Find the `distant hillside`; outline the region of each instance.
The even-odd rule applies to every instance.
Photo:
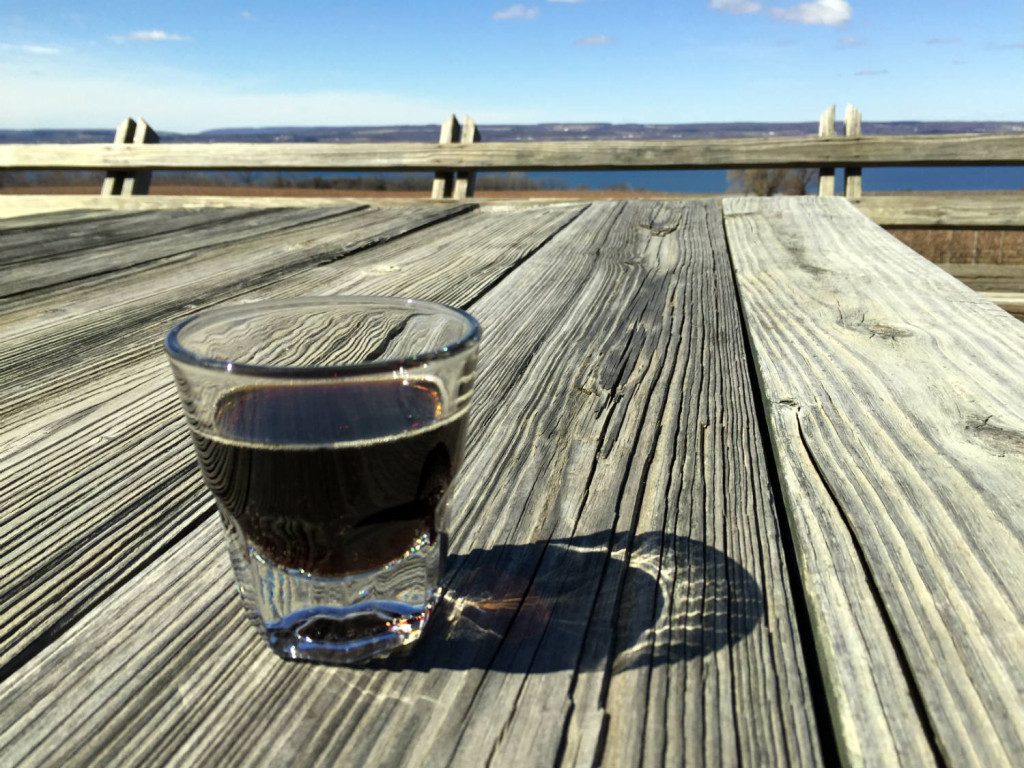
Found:
[[[654,140],[663,139],[737,138],[814,135],[818,129],[817,123],[748,123],[641,124],[579,123],[550,123],[531,125],[485,125],[478,127],[484,141],[528,141],[618,139]],[[426,142],[437,141],[440,125],[415,125],[417,126],[224,128],[189,134],[157,131],[163,142],[308,142],[313,143]],[[877,135],[971,133],[1024,133],[1024,122],[970,121],[899,121],[895,122],[864,122],[863,133]],[[103,143],[113,140],[114,127],[109,129],[25,130],[0,130],[0,143]],[[843,129],[840,122],[836,130],[841,134]]]

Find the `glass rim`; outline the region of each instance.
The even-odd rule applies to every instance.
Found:
[[[453,357],[476,346],[482,338],[480,323],[471,315],[462,309],[434,301],[407,298],[357,295],[342,295],[270,299],[211,307],[190,315],[172,327],[164,339],[165,350],[169,357],[180,363],[226,374],[267,378],[291,378],[314,379],[397,371],[422,364]],[[397,308],[425,307],[441,313],[459,317],[469,324],[468,330],[451,343],[413,355],[397,358],[339,365],[305,366],[238,363],[227,359],[202,355],[189,350],[179,341],[179,335],[192,323],[221,315],[228,316],[244,310],[262,307],[277,309],[292,307],[355,305],[369,303]]]

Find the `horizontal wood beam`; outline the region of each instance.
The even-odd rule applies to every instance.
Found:
[[[946,263],[938,262],[938,266],[974,290],[984,295],[993,294],[1015,294],[1024,296],[1024,263],[1007,263],[1003,264],[983,263]]]
[[[983,292],[981,295],[998,305],[1002,309],[1024,321],[1024,293],[1020,292]]]
[[[1024,228],[1024,194],[993,195],[987,194],[955,193],[947,195],[921,194],[901,194],[868,196],[853,202],[861,212],[882,226],[894,227],[994,229]]]
[[[1019,195],[974,195],[957,193],[955,197],[941,198],[937,196],[904,194],[867,197],[854,202],[858,209],[881,226],[966,229],[1024,229],[1024,203]],[[255,197],[222,195],[150,195],[125,198],[84,195],[0,194],[0,218],[57,210],[85,209],[142,210],[197,207],[252,207],[328,206],[349,203],[353,199],[366,200],[355,195],[351,198],[295,197],[275,196],[270,189],[267,195]],[[420,204],[425,201],[421,198],[373,198],[373,206]],[[574,198],[553,198],[545,202],[564,203]],[[528,202],[532,205],[545,201],[531,197]]]
[[[1024,135],[984,134],[820,137],[639,141],[494,142],[478,144],[379,143],[375,144],[255,143],[192,143],[141,145],[90,144],[0,144],[0,169],[280,170],[395,171],[480,170],[485,171],[530,170],[695,169],[707,168],[920,166],[925,165],[1024,165]]]
[[[344,207],[354,204],[384,208],[448,204],[450,200],[435,203],[425,198],[401,197],[387,198],[272,196],[194,195],[152,195],[114,196],[59,194],[2,194],[0,198],[0,220],[50,212],[81,210],[137,211],[218,208],[238,208],[255,209],[278,208]],[[466,204],[478,205],[476,199]]]

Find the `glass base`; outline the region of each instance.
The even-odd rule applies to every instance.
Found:
[[[338,577],[326,577],[278,566],[260,555],[228,516],[222,514],[228,546],[239,590],[248,615],[271,648],[284,658],[339,664],[348,664],[383,655],[414,642],[420,637],[439,595],[438,583],[442,558],[442,536],[422,536],[400,557],[375,570]]]
[[[433,606],[433,600],[418,613],[413,606],[397,603],[364,603],[348,610],[320,608],[290,615],[282,625],[265,627],[261,632],[272,649],[281,656],[286,658],[329,663],[352,663],[383,655],[417,640],[426,624]]]

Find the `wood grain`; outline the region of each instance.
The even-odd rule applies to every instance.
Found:
[[[455,175],[451,172],[439,172],[435,173],[432,184],[431,199],[444,199],[452,197]],[[444,145],[460,142],[460,126],[455,115],[451,114],[441,125],[438,143]]]
[[[151,180],[151,172],[145,171],[130,172],[114,171],[106,174],[101,186],[100,196],[122,196],[147,195]],[[135,121],[131,118],[125,118],[118,126],[115,132],[114,144],[140,144],[155,143],[159,142],[159,137],[144,120]]]
[[[287,208],[343,207],[366,204],[366,199],[338,197],[249,196],[223,195],[160,195],[102,197],[97,195],[57,194],[0,194],[0,229],[5,223],[21,221],[33,216],[51,216],[67,213],[78,213],[82,215],[93,215],[109,212],[132,212],[173,209],[196,210],[211,208],[253,208],[258,209]],[[377,207],[421,205],[428,201],[424,198],[374,198],[372,202]]]
[[[375,170],[379,171],[536,170],[568,170],[741,168],[951,165],[1024,165],[1024,134],[945,134],[847,137],[770,137],[746,139],[565,141],[531,142],[486,142],[470,144],[387,143],[377,144],[247,143],[126,145],[100,144],[58,145],[0,144],[0,169],[135,169],[168,170],[206,169],[227,170]]]
[[[452,196],[455,200],[461,200],[473,197],[475,191],[476,175],[475,171],[460,171],[456,176]],[[461,135],[461,144],[472,144],[481,140],[480,133],[476,124],[469,116],[465,114]]]
[[[982,292],[980,295],[992,302],[1008,313],[1020,319],[1024,320],[1024,292],[999,292],[991,291],[989,292]]]
[[[835,194],[835,165],[819,168],[818,189],[819,196],[831,196]],[[836,109],[834,103],[822,113],[819,120],[819,128],[818,137],[825,139],[836,137],[835,120]]]
[[[982,229],[1024,229],[1024,208],[1018,196],[958,192],[954,194],[871,194],[856,201],[858,208],[876,223],[889,227],[944,227]],[[97,195],[1,195],[0,200],[0,227],[12,217],[80,212],[93,215],[102,211],[135,211],[173,209],[311,207],[365,204],[365,200],[334,198],[249,197],[217,195],[156,195],[104,198]],[[377,207],[403,206],[423,204],[426,200],[401,198],[392,200],[374,199],[372,204]],[[441,206],[449,202],[437,201]]]
[[[856,202],[858,209],[878,224],[889,227],[944,227],[981,229],[990,228],[995,229],[1024,228],[1024,195],[1001,195],[961,193],[947,194],[924,194],[869,195]]]
[[[290,219],[265,213],[280,226],[261,238],[198,248],[185,237],[177,238],[163,259],[50,288],[43,296],[37,292],[9,298],[1,310],[3,347],[0,351],[4,398],[0,403],[0,426],[10,417],[19,422],[38,411],[53,407],[51,392],[72,387],[101,393],[107,385],[104,374],[151,355],[170,326],[191,313],[220,302],[244,298],[255,288],[271,285],[322,264],[328,264],[375,245],[469,211],[471,206],[441,208],[429,207],[403,209],[387,214],[376,211],[355,212],[339,217],[321,209],[310,214],[292,210]],[[130,261],[133,252],[132,243],[127,243],[119,257]],[[91,374],[83,379],[80,369],[70,363],[86,366]],[[252,231],[259,231],[258,220],[249,222]]]
[[[0,605],[4,620],[0,645],[0,664],[19,663],[19,654],[34,652],[40,638],[63,630],[212,511],[206,499],[194,493],[199,488],[190,447],[181,432],[181,417],[159,341],[172,323],[198,308],[186,305],[205,276],[200,272],[192,286],[180,284],[166,296],[123,298],[136,307],[119,306],[82,312],[76,319],[82,327],[76,343],[72,321],[27,341],[34,353],[4,358],[3,403],[10,406],[2,423],[5,439],[0,459],[5,471],[0,490],[0,580],[4,584]],[[330,288],[345,290],[346,282],[332,276],[342,255],[352,258],[352,273],[360,289],[371,293],[394,272],[404,274],[411,289],[427,275],[435,285],[449,287],[461,280],[481,291],[515,262],[532,237],[544,239],[546,230],[573,213],[569,208],[525,214],[518,223],[485,215],[474,227],[450,227],[426,241],[409,232],[409,215],[378,217],[376,236],[367,242],[367,229],[341,230],[338,237],[308,244],[302,269],[275,270],[268,265],[231,285],[213,286],[208,302],[265,296],[318,294]],[[446,243],[462,232],[494,241],[463,275],[434,276],[439,265],[422,260],[423,243]],[[421,247],[406,246],[413,262],[388,263],[388,232],[395,238],[405,234]],[[375,257],[342,248],[348,246],[379,244]],[[427,223],[445,212],[432,207],[423,210]],[[322,259],[325,245],[337,251],[338,260]],[[466,257],[453,250],[443,255],[457,263]],[[61,487],[48,489],[43,480],[52,476]],[[295,253],[294,233],[284,233],[294,244],[282,254]],[[48,353],[65,364],[46,363]],[[80,351],[77,359],[59,345]],[[194,497],[181,505],[182,494]],[[55,347],[41,346],[47,337]]]
[[[14,455],[18,466],[55,490],[53,530],[71,539],[86,519],[116,519],[131,535],[96,528],[69,553],[92,548],[95,579],[117,563],[118,581],[0,683],[0,764],[540,765],[821,764],[817,730],[775,510],[765,468],[719,211],[714,204],[631,204],[478,210],[251,290],[254,296],[360,292],[415,295],[467,306],[485,326],[467,464],[451,497],[452,541],[445,596],[427,636],[412,653],[358,669],[282,662],[265,649],[243,619],[208,500],[199,485],[168,382],[153,368],[157,354],[109,373],[102,389],[24,427],[43,432]],[[75,441],[115,426],[137,444],[82,450]],[[40,531],[26,566],[44,579],[68,564],[43,561],[48,534]],[[38,612],[72,579],[67,570],[41,585],[31,604]],[[147,507],[171,530],[146,562],[140,554],[159,538],[142,526]],[[73,499],[81,477],[94,486]]]
[[[152,176],[151,171],[137,171],[126,175],[122,182],[120,194],[124,196],[141,195],[148,194]],[[140,119],[136,123],[131,142],[136,145],[154,143],[159,142],[159,137],[151,127],[144,120]]]
[[[138,221],[101,221],[98,225],[63,228],[68,237],[62,242],[53,242],[38,248],[33,245],[30,232],[19,237],[0,233],[0,279],[0,296],[6,297],[99,275],[117,273],[126,269],[165,259],[187,250],[193,251],[232,242],[238,243],[257,238],[262,234],[357,209],[352,207],[332,211],[299,209],[273,214],[226,210],[163,212],[151,214]],[[119,233],[125,228],[130,228],[130,232]],[[107,245],[113,239],[116,245]]]
[[[103,179],[100,192],[101,196],[116,196],[121,194],[124,179],[126,175],[122,172],[108,172]],[[116,127],[113,142],[117,144],[131,143],[134,134],[136,125],[134,119],[126,117]]]
[[[774,447],[840,743],[848,765],[1017,765],[1024,750],[1024,581],[1024,520],[1019,513],[1024,487],[1024,395],[1020,386],[1024,325],[870,224],[845,200],[756,200],[743,198],[724,201],[729,241],[771,428]]]
[[[220,215],[217,211],[212,217],[199,212],[182,209],[174,212],[153,212],[130,216],[111,212],[104,215],[65,219],[55,218],[50,226],[67,225],[52,233],[55,237],[44,237],[44,221],[35,221],[40,217],[28,217],[33,223],[14,228],[15,219],[10,221],[11,226],[0,231],[0,269],[12,264],[34,261],[46,261],[54,257],[98,246],[110,247],[110,243],[126,243],[138,238],[185,230],[194,225],[202,226],[204,222],[230,221],[236,217]]]
[[[7,205],[0,207],[0,232],[11,232],[32,229],[41,232],[46,227],[75,222],[82,222],[99,218],[114,218],[125,214],[111,210],[107,210],[67,208],[50,211],[36,211],[29,214],[13,217],[6,216],[8,210]],[[79,196],[47,195],[7,195],[3,198],[38,198],[77,197]],[[97,195],[87,196],[92,200],[102,201]],[[40,237],[41,242],[45,239]]]
[[[862,169],[858,167],[846,167],[844,174],[844,193],[846,198],[850,200],[859,200],[862,195]],[[844,122],[844,132],[846,137],[862,136],[862,114],[852,104],[848,104],[845,111]]]
[[[1009,293],[1019,293],[1024,292],[1024,264],[982,264],[940,263],[936,265],[977,292]]]

